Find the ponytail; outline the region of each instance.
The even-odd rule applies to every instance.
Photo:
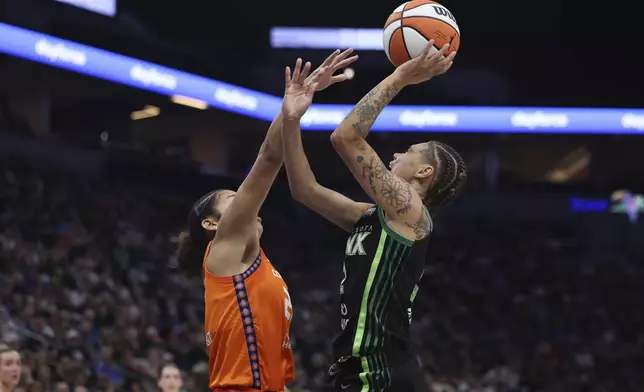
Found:
[[[199,199],[191,209],[187,219],[187,229],[181,232],[176,239],[178,246],[176,255],[179,268],[189,277],[197,277],[202,275],[203,271],[203,258],[208,245],[213,238],[215,233],[205,230],[202,226],[202,221],[209,216],[219,219],[220,215],[213,206],[216,204],[218,190],[209,193]]]

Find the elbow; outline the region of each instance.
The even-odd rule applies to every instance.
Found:
[[[342,133],[337,129],[331,134],[330,139],[332,146],[337,149],[341,146],[347,142],[347,139],[344,135],[343,137]]]
[[[340,153],[347,150],[348,146],[353,145],[361,139],[350,133],[340,131],[336,129],[331,135],[330,138],[331,143],[335,150]]]

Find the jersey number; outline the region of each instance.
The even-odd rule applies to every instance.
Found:
[[[292,305],[290,296],[288,291],[286,287],[283,287],[283,290],[286,297],[285,296],[284,303],[284,310],[286,319],[290,321],[292,317]]]
[[[282,287],[285,295],[284,304],[284,310],[285,316],[287,320],[291,320],[292,316],[292,305],[290,295],[286,287]],[[280,273],[274,269],[272,269],[272,275],[280,279],[283,279]]]

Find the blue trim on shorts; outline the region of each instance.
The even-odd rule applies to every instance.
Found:
[[[235,289],[244,331],[253,382],[253,388],[257,389],[261,389],[261,379],[259,361],[259,355],[257,345],[257,340],[255,332],[255,328],[246,288],[245,281],[249,277],[259,268],[262,258],[261,251],[256,259],[246,271],[241,274],[233,276],[233,282]]]

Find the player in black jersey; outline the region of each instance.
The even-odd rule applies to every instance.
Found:
[[[427,389],[410,345],[409,332],[412,305],[423,273],[429,237],[433,229],[432,215],[456,196],[466,182],[466,167],[458,153],[447,145],[433,141],[412,145],[406,152],[397,154],[387,168],[365,139],[371,127],[382,110],[405,86],[426,81],[447,71],[452,65],[454,53],[445,57],[448,45],[431,55],[432,41],[422,55],[402,65],[367,94],[332,134],[331,142],[362,187],[376,204],[356,202],[317,183],[304,154],[299,133],[300,116],[283,114],[283,140],[289,184],[294,198],[316,211],[332,222],[350,232],[345,251],[344,276],[340,286],[342,331],[334,344],[335,363],[327,372],[338,390],[367,392],[380,391],[413,392]]]

